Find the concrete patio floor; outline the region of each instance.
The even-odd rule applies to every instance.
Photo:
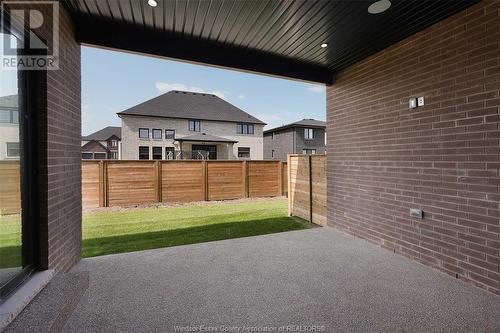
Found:
[[[152,331],[175,332],[177,327],[191,326],[195,331],[201,327],[210,332],[214,328],[272,328],[285,326],[284,332],[309,326],[319,326],[320,331],[333,332],[413,331],[428,332],[500,332],[500,298],[441,273],[363,241],[327,227],[267,235],[100,257],[82,260],[70,273],[57,275],[52,281],[8,328],[10,332],[33,331],[98,332],[148,332]]]

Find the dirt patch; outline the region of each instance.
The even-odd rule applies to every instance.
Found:
[[[237,199],[232,200],[212,201],[204,201],[184,203],[157,203],[128,206],[99,207],[97,208],[87,208],[83,209],[83,213],[104,212],[123,211],[140,209],[157,208],[187,207],[193,206],[194,207],[215,205],[222,204],[236,204],[248,202],[271,201],[275,201],[286,200],[286,196],[281,196],[279,197],[251,198]]]

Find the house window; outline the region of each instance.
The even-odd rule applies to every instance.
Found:
[[[111,140],[111,147],[117,147],[117,140]]]
[[[175,130],[165,130],[165,139],[170,140],[174,140],[175,138]]]
[[[238,157],[241,158],[250,158],[250,148],[248,147],[238,147]]]
[[[153,129],[152,132],[152,138],[155,139],[162,139],[162,130],[160,129]]]
[[[109,154],[109,158],[111,159],[115,159],[114,160],[118,159],[118,153],[116,152],[110,152]]]
[[[201,128],[199,120],[189,120],[189,131],[192,131],[199,132]]]
[[[20,148],[19,143],[8,142],[7,145],[7,157],[19,157],[20,155]]]
[[[316,149],[303,149],[302,152],[302,154],[313,155],[317,154],[316,153]]]
[[[82,159],[90,160],[93,159],[93,153],[89,152],[83,152],[82,155]]]
[[[94,159],[99,160],[107,159],[106,158],[106,153],[94,153]]]
[[[162,147],[153,147],[152,150],[152,158],[155,160],[161,160],[162,158]]]
[[[165,158],[166,160],[170,160],[175,159],[175,154],[174,147],[165,147]]]
[[[19,115],[18,111],[14,110],[0,110],[0,123],[7,123],[18,124],[19,122]]]
[[[140,128],[139,131],[139,138],[148,139],[149,139],[149,129],[147,128]]]
[[[147,146],[139,146],[139,159],[142,160],[149,160],[149,147]]]
[[[242,124],[237,124],[237,134],[254,134],[254,128],[253,124],[241,123]]]
[[[272,150],[271,153],[271,157],[274,158],[275,154],[275,150]]]
[[[313,139],[314,137],[313,133],[313,129],[311,128],[304,128],[304,138],[307,139]]]

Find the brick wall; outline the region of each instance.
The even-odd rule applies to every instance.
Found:
[[[281,131],[274,131],[274,141],[273,138],[272,132],[269,132],[264,135],[264,159],[269,160],[280,160],[286,163],[287,159],[287,155],[290,154],[297,153],[294,149],[295,138],[294,135],[295,131],[293,128],[289,128]],[[272,150],[274,150],[274,159],[272,156]]]
[[[500,240],[499,189],[500,150],[499,146],[500,98],[500,19],[499,15],[500,1],[484,1],[340,72],[337,81],[327,92],[328,128],[328,217],[330,225],[357,236],[500,295]],[[409,97],[425,96],[425,107],[410,110],[408,106]],[[425,214],[422,220],[409,218],[410,207],[422,208]]]
[[[40,176],[39,181],[40,205],[40,264],[42,268],[50,268],[62,271],[67,270],[79,260],[81,255],[81,223],[82,219],[81,194],[81,102],[80,47],[75,41],[72,23],[69,16],[62,6],[60,6],[60,39],[59,43],[60,69],[46,72],[45,79],[39,84],[39,140]]]
[[[325,129],[319,128],[313,128],[314,134],[314,139],[305,139],[304,132],[305,127],[295,127],[295,146],[296,146],[295,150],[297,154],[302,154],[303,149],[316,149],[316,153],[321,155],[325,154]]]

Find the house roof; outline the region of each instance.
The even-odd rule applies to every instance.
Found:
[[[105,141],[114,136],[121,140],[121,127],[109,126],[102,129],[87,136],[82,136],[82,140],[88,141],[92,140],[101,141]]]
[[[9,95],[5,96],[1,96],[0,99],[0,108],[7,108],[11,109],[14,108],[14,109],[18,108],[18,95]]]
[[[171,118],[211,120],[218,121],[243,122],[266,125],[265,123],[213,94],[190,92],[173,90],[123,111],[118,113],[119,116],[127,115],[138,116],[147,116]]]
[[[303,127],[322,128],[326,128],[326,122],[318,120],[312,119],[302,119],[302,120],[291,123],[274,128],[264,131],[264,134],[278,131],[294,127]]]
[[[203,134],[196,134],[188,136],[177,138],[175,139],[178,141],[186,141],[207,142],[219,142],[232,143],[236,143],[239,141],[235,141],[227,138],[211,135],[207,135],[209,134],[201,133]]]

